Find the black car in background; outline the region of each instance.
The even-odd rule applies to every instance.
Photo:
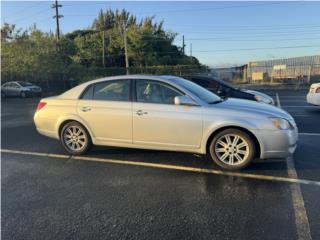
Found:
[[[200,76],[197,75],[193,76],[189,76],[183,77],[195,83],[224,98],[227,97],[244,99],[256,101],[265,103],[270,104],[274,104],[274,102],[273,98],[263,93],[257,91],[238,88],[235,87],[229,83],[226,82],[216,78],[208,76]]]

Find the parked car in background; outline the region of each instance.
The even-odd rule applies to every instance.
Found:
[[[315,83],[310,86],[310,89],[307,95],[307,102],[311,104],[320,106],[320,83]]]
[[[42,90],[40,87],[33,84],[29,82],[23,81],[15,81],[13,82],[8,82],[4,83],[1,87],[1,97],[19,97],[23,98],[31,96],[41,96],[42,94]]]
[[[60,140],[64,148],[71,154],[83,154],[93,145],[113,146],[175,151],[190,152],[207,155],[222,168],[234,170],[246,167],[255,158],[284,158],[293,153],[296,147],[298,136],[297,126],[291,115],[279,108],[266,104],[234,98],[224,99],[190,81],[174,76],[157,76],[128,75],[100,79],[84,83],[58,96],[42,99],[39,103],[34,118],[37,131],[46,136]]]
[[[221,97],[227,97],[238,98],[256,101],[260,102],[274,105],[274,101],[272,97],[271,97],[266,94],[256,91],[252,90],[248,90],[234,87],[231,84],[221,80],[213,77],[205,76],[193,75],[195,76],[190,76],[184,77],[187,79],[199,85],[220,96]]]

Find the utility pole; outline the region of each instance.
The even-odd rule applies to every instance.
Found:
[[[51,8],[55,8],[55,12],[56,12],[55,16],[52,17],[55,18],[56,18],[56,34],[58,41],[60,38],[60,34],[59,19],[63,17],[63,15],[59,15],[59,9],[57,8],[62,7],[62,5],[57,3],[59,2],[56,0],[55,0],[55,4],[53,4]]]
[[[102,33],[102,39],[103,37],[102,42],[102,64],[104,68],[105,66],[105,30],[103,30]]]
[[[185,46],[184,34],[182,37],[182,49],[184,55],[185,53],[185,48],[186,44]]]
[[[127,43],[126,28],[124,20],[123,22],[123,36],[124,40],[125,54],[125,58],[126,70],[126,74],[129,75],[129,69],[128,54],[127,47]]]
[[[192,57],[192,43],[190,43],[190,57]]]

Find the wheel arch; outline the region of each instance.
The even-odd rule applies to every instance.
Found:
[[[83,120],[78,117],[74,116],[69,116],[71,117],[66,117],[62,119],[59,120],[56,127],[56,130],[58,138],[60,139],[60,134],[63,127],[64,126],[68,123],[74,121],[75,121],[82,125],[87,131],[88,132],[92,142],[94,143],[94,140],[93,135],[91,130],[88,126]]]
[[[244,127],[240,126],[232,125],[227,125],[229,126],[224,126],[214,130],[215,131],[211,132],[205,144],[205,152],[208,153],[209,151],[210,144],[213,138],[219,133],[227,129],[235,129],[240,130],[244,132],[249,135],[252,139],[254,143],[256,149],[255,156],[259,158],[261,154],[261,145],[257,137],[248,129]]]

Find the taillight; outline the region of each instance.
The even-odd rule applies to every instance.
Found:
[[[315,93],[320,93],[320,87],[318,87],[315,91]]]
[[[39,102],[37,106],[36,112],[37,111],[38,111],[42,109],[47,103],[45,102]]]

